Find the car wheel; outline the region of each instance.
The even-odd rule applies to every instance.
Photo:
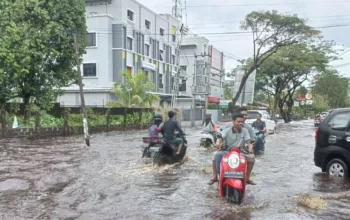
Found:
[[[348,177],[348,167],[346,163],[341,159],[335,158],[336,159],[332,159],[327,165],[326,169],[327,173],[329,173],[330,176],[341,177]]]

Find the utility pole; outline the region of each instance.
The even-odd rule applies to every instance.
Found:
[[[194,54],[195,61],[195,68],[193,78],[194,78],[193,82],[192,97],[192,107],[193,105],[192,111],[191,124],[194,128],[195,124],[195,96],[198,95],[204,95],[205,97],[205,109],[207,108],[208,102],[209,88],[208,90],[210,83],[210,64],[203,58],[211,56],[205,52],[204,54],[199,55]],[[200,60],[197,60],[198,55],[199,57],[200,56],[204,59]],[[201,80],[197,81],[198,79],[199,75]],[[209,73],[209,78],[208,76]]]
[[[83,89],[83,85],[81,72],[80,67],[79,50],[77,41],[76,34],[73,35],[74,39],[74,42],[76,54],[76,62],[78,73],[78,81],[80,93],[81,103],[81,107],[83,119],[83,123],[84,135],[85,142],[87,146],[90,146],[90,139],[88,129],[88,124],[86,111],[85,106],[85,101]]]

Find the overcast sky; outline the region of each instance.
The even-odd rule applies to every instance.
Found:
[[[308,24],[314,27],[319,27],[326,39],[333,40],[338,44],[344,46],[344,53],[350,48],[350,0],[237,0],[233,1],[223,0],[187,0],[187,22],[191,32],[208,38],[213,46],[226,53],[225,66],[227,70],[234,68],[238,63],[233,58],[245,59],[252,56],[253,51],[251,35],[241,34],[223,34],[229,32],[240,31],[239,26],[240,23],[249,12],[256,10],[276,10],[283,13],[296,14],[301,17],[308,19]],[[157,13],[171,13],[174,0],[137,0]],[[337,68],[342,75],[350,76],[350,51],[341,56],[344,59],[334,62],[334,65],[342,65],[342,67]],[[183,22],[186,22],[185,13],[183,10]],[[326,27],[328,26],[338,26],[336,27]],[[340,26],[342,25],[349,25],[349,26]],[[182,1],[184,6],[184,0]]]

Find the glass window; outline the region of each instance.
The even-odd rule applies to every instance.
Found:
[[[87,45],[88,47],[92,47],[96,46],[96,33],[87,33]]]
[[[127,10],[127,16],[128,20],[133,21],[134,19],[134,12],[130,11],[132,10]]]
[[[83,65],[83,77],[95,77],[97,76],[96,67],[96,63],[86,63],[84,64]]]
[[[341,113],[336,115],[330,120],[329,125],[333,130],[344,131],[346,130],[350,117],[350,113]]]
[[[128,50],[132,50],[133,48],[133,39],[128,37],[127,40],[127,48]]]

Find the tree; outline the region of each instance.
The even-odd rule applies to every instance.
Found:
[[[148,92],[153,90],[154,86],[152,82],[150,82],[149,78],[142,72],[134,74],[130,72],[126,72],[122,74],[126,82],[116,82],[115,87],[112,91],[119,101],[115,102],[112,101],[108,104],[111,106],[134,107],[151,107],[154,102],[159,100],[159,97],[153,94],[149,94]],[[129,104],[130,101],[130,106]]]
[[[285,122],[289,122],[293,105],[294,105],[294,96],[296,89],[300,87],[310,76],[315,71],[319,70],[324,70],[332,56],[328,55],[332,52],[331,48],[333,44],[330,42],[321,42],[318,44],[308,44],[304,43],[287,46],[282,48],[277,52],[268,58],[259,68],[258,80],[259,89],[273,96],[274,96],[274,104],[273,109],[275,113],[278,109]],[[287,112],[283,109],[287,104]]]
[[[335,69],[327,69],[322,72],[316,75],[314,79],[313,93],[325,97],[329,107],[333,108],[346,107],[350,104],[348,94],[349,83],[349,79],[341,77]]]
[[[245,20],[241,23],[241,30],[251,30],[253,37],[253,57],[246,60],[241,61],[242,65],[238,66],[234,71],[244,71],[244,73],[238,91],[232,101],[234,106],[238,99],[249,76],[256,70],[271,56],[279,50],[284,47],[298,43],[309,39],[319,35],[319,31],[313,29],[309,26],[305,24],[305,20],[299,18],[295,15],[284,15],[280,14],[276,11],[267,11],[263,12],[252,12],[246,16]]]
[[[233,91],[233,85],[234,87],[233,83],[229,82],[225,82],[223,85],[224,93],[224,98],[225,100],[229,100],[232,99]]]
[[[308,93],[308,89],[304,86],[300,86],[298,90],[297,91],[297,95],[304,96]]]
[[[22,98],[27,107],[31,99],[35,100],[36,104],[42,107],[47,107],[50,103],[55,101],[57,95],[63,92],[62,88],[77,82],[77,72],[74,68],[76,55],[80,57],[85,52],[86,38],[85,0],[31,0],[21,1],[3,0],[1,4],[2,9],[0,13],[1,22],[0,27],[3,36],[0,37],[2,46],[4,53],[0,55],[0,58],[10,60],[12,63],[8,65],[13,68],[18,96]],[[79,45],[79,54],[76,54],[73,44],[73,34],[77,34]],[[25,116],[25,124],[28,119],[28,106]]]

